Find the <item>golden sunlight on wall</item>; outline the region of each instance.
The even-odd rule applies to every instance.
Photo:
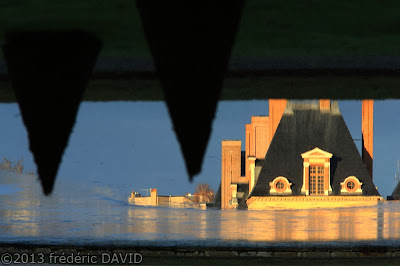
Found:
[[[398,212],[384,212],[382,213],[383,219],[383,225],[382,235],[384,239],[400,239],[400,213]]]
[[[294,210],[256,211],[238,212],[238,219],[221,219],[221,238],[225,240],[238,240],[245,239],[248,241],[349,241],[358,241],[375,240],[380,238],[379,231],[382,222],[378,214],[380,208],[372,207],[364,208],[351,208],[329,209],[307,210]],[[395,222],[396,220],[393,216],[390,221]],[[396,232],[400,238],[399,230]],[[397,223],[398,227],[400,227],[400,222]],[[248,224],[243,224],[245,220]],[[387,237],[389,238],[388,232]]]

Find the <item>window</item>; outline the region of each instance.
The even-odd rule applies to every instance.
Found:
[[[355,187],[355,183],[352,181],[348,181],[350,182],[347,182],[346,186],[349,190],[353,190]]]
[[[361,189],[362,184],[357,177],[353,176],[348,176],[341,184],[340,182],[341,188],[341,194],[362,194],[362,187]]]
[[[303,183],[301,189],[301,193],[304,195],[328,195],[332,193],[332,188],[330,182],[330,159],[332,158],[333,154],[326,151],[320,149],[317,147],[313,149],[301,154],[303,161]]]
[[[282,190],[284,187],[285,186],[283,182],[282,181],[278,181],[276,184],[277,191],[278,190]]]
[[[309,194],[312,195],[324,195],[324,167],[322,166],[311,166],[309,167],[310,171],[309,176],[310,180],[309,181]]]
[[[271,182],[270,183],[270,194],[273,195],[291,195],[292,193],[291,187],[292,183],[290,183],[288,179],[282,176],[278,176]]]

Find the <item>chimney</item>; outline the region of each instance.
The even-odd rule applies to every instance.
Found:
[[[250,176],[251,174],[249,160],[248,158],[251,156],[255,156],[254,148],[255,146],[255,141],[252,124],[246,124],[245,130],[246,134],[245,139],[245,176],[247,180],[250,180]]]
[[[270,130],[269,139],[269,143],[271,143],[273,137],[282,117],[284,111],[286,107],[287,101],[286,99],[270,99],[269,102],[269,116],[270,126],[269,124]]]
[[[222,154],[221,158],[221,209],[228,209],[230,204],[229,203],[232,198],[231,187],[232,179],[236,179],[240,178],[241,174],[241,141],[229,140],[225,140],[221,143],[222,145],[221,150]]]
[[[158,204],[158,196],[157,189],[151,189],[151,205],[153,206],[157,206]]]
[[[362,100],[362,158],[370,174],[371,178],[373,177],[373,100]]]
[[[320,111],[330,111],[331,107],[330,100],[328,99],[320,99],[319,102],[320,107]]]
[[[266,154],[269,147],[269,127],[269,117],[265,116],[255,116],[251,117],[251,124],[253,128],[253,136],[255,144],[254,146],[255,150],[254,151],[251,155],[256,157],[258,159],[264,159]]]
[[[252,188],[252,181],[254,184],[254,176],[252,180],[252,172],[251,167],[255,168],[255,159],[264,159],[266,154],[269,147],[269,143],[270,139],[269,134],[270,134],[269,125],[270,118],[266,116],[251,116],[251,124],[246,124],[246,137],[245,160],[245,175],[246,179],[249,183],[249,192]]]

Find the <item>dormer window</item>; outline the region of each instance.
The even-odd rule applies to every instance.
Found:
[[[348,176],[341,184],[340,182],[341,188],[341,194],[345,195],[348,194],[362,194],[362,187],[361,189],[362,184],[357,177],[353,176]]]
[[[301,190],[302,194],[319,196],[324,195],[329,195],[332,191],[330,183],[330,159],[332,158],[333,154],[322,150],[317,147],[312,150],[306,152],[301,155],[303,159],[303,184]]]
[[[269,183],[270,187],[270,194],[273,195],[291,195],[292,193],[291,187],[292,183],[290,183],[288,179],[282,176],[277,176],[273,181]]]

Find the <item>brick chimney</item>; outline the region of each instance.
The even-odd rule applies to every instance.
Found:
[[[331,107],[330,100],[328,99],[320,99],[319,102],[320,107],[320,111],[330,111]]]
[[[270,137],[269,143],[271,142],[277,128],[279,124],[283,114],[286,107],[287,101],[286,99],[270,99],[269,102],[269,112],[270,130],[269,139]]]
[[[251,165],[253,165],[254,167],[255,159],[264,159],[270,144],[270,140],[269,133],[270,135],[269,124],[270,118],[266,116],[252,116],[251,119],[251,124],[246,124],[246,133],[245,164],[245,173],[246,179],[249,183],[249,190],[250,192],[252,187],[251,182]]]
[[[157,189],[151,189],[151,205],[153,206],[157,206],[158,204],[158,194]]]
[[[223,140],[221,150],[222,151],[221,170],[221,209],[229,209],[229,202],[232,198],[231,187],[232,179],[239,179],[241,175],[241,141],[229,140]]]
[[[372,178],[373,176],[373,100],[362,100],[362,158]]]

